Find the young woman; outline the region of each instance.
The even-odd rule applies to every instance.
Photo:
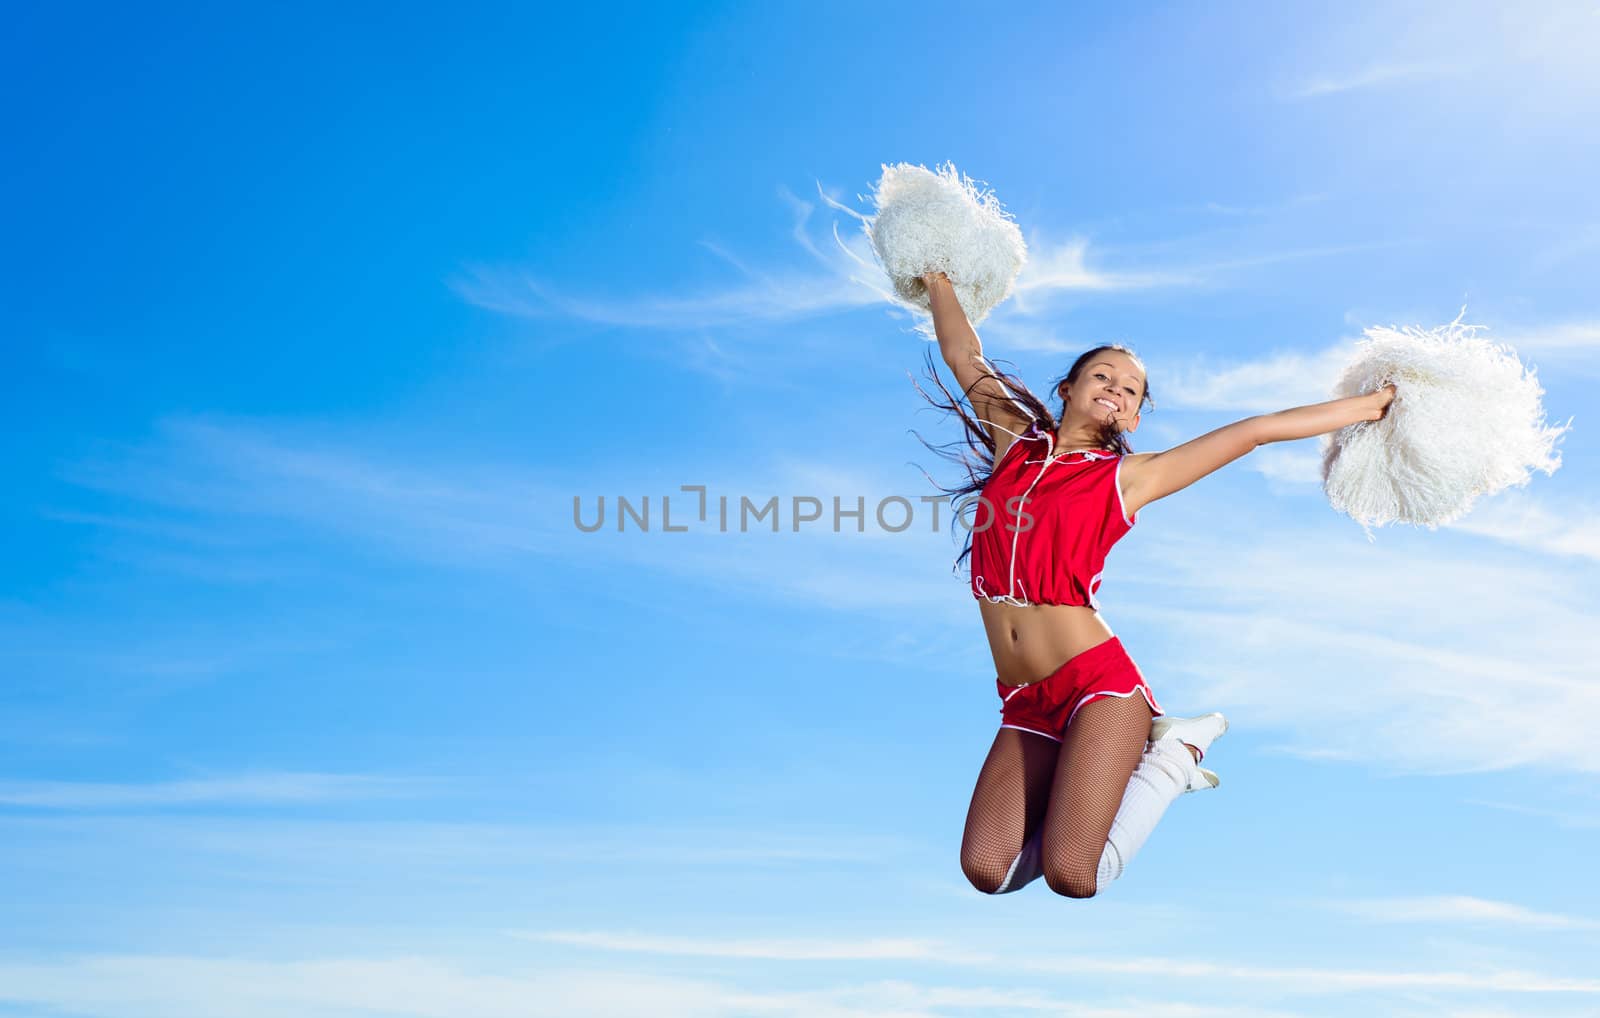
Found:
[[[1003,722],[977,779],[960,850],[963,872],[984,893],[1008,893],[1042,875],[1052,890],[1071,897],[1091,897],[1122,872],[1170,803],[1181,793],[1217,786],[1217,776],[1198,765],[1210,743],[1227,729],[1222,714],[1168,718],[1134,663],[1101,615],[1096,595],[1107,550],[1135,525],[1139,511],[1267,443],[1311,437],[1382,417],[1395,392],[1392,385],[1374,393],[1247,418],[1160,453],[1131,453],[1125,435],[1136,431],[1149,390],[1145,368],[1129,350],[1112,344],[1086,351],[1056,385],[1059,418],[1015,378],[994,370],[943,272],[924,275],[942,358],[957,380],[973,413],[936,380],[948,401],[934,403],[959,414],[986,470],[952,493],[981,493],[971,525],[972,584],[995,663]]]

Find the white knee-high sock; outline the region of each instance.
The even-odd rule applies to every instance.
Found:
[[[1097,889],[1102,890],[1120,875],[1146,840],[1170,804],[1183,793],[1190,783],[1192,770],[1196,765],[1189,749],[1176,739],[1163,739],[1148,744],[1133,772],[1111,829],[1097,869]]]

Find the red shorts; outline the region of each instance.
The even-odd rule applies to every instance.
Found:
[[[1021,686],[1008,686],[996,679],[998,693],[1002,700],[1002,727],[1032,732],[1060,742],[1074,715],[1083,705],[1105,697],[1123,698],[1142,693],[1155,717],[1163,714],[1142,675],[1118,638],[1112,638],[1076,655],[1045,679]]]

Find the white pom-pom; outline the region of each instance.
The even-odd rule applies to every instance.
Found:
[[[1463,516],[1478,497],[1528,482],[1533,468],[1551,474],[1561,465],[1555,442],[1569,427],[1545,428],[1541,386],[1509,346],[1492,344],[1474,335],[1482,327],[1461,325],[1459,316],[1450,325],[1431,330],[1370,327],[1334,390],[1337,399],[1372,392],[1392,381],[1397,391],[1382,420],[1356,422],[1322,439],[1324,489],[1333,507],[1359,521],[1371,539],[1370,527],[1399,522],[1435,528]]]
[[[1026,259],[1026,247],[1019,229],[991,191],[980,191],[949,162],[931,172],[922,166],[903,163],[891,167],[885,164],[874,194],[877,211],[864,228],[897,296],[908,305],[926,312],[930,310],[926,289],[920,277],[927,271],[943,271],[949,277],[961,306],[974,326],[983,320],[995,306],[1008,297]]]

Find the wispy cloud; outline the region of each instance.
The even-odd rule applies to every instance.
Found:
[[[1308,351],[1283,350],[1249,361],[1216,364],[1199,361],[1190,364],[1164,367],[1159,376],[1162,405],[1194,410],[1227,411],[1255,414],[1331,399],[1333,387],[1355,350],[1352,340]]]
[[[715,240],[701,240],[701,247],[733,270],[738,278],[732,285],[710,287],[691,295],[620,293],[575,294],[523,269],[472,265],[449,283],[467,303],[498,313],[537,318],[563,318],[605,325],[681,331],[767,322],[787,322],[874,305],[905,308],[894,296],[862,230],[829,225],[827,241],[819,243],[811,223],[816,205],[780,186],[777,193],[792,213],[790,237],[808,262],[800,266],[760,267]],[[1139,268],[1114,268],[1093,262],[1088,239],[1077,235],[1058,242],[1036,230],[1029,234],[1029,257],[1008,300],[985,327],[1007,329],[1006,322],[1052,312],[1061,297],[1075,294],[1218,286],[1235,272],[1294,260],[1328,257],[1402,245],[1401,239],[1240,254],[1209,251],[1176,264],[1158,264],[1143,256]],[[714,373],[728,371],[726,350],[712,352],[703,344],[691,350],[697,364]],[[1055,352],[1064,349],[1021,322],[1009,326],[1014,336],[1034,337],[1034,344],[1017,347]],[[864,222],[866,215],[829,195],[818,183],[818,196],[831,207]]]
[[[1285,211],[1305,205],[1319,203],[1327,200],[1330,195],[1323,193],[1308,193],[1291,197],[1282,201],[1261,204],[1243,205],[1236,205],[1215,201],[1208,202],[1201,206],[1202,210],[1218,215],[1248,217],[1276,215]]]
[[[1594,680],[1588,621],[1596,610],[1581,574],[1490,547],[1464,552],[1462,535],[1392,535],[1370,547],[1341,529],[1265,520],[1233,503],[1225,513],[1196,511],[1194,528],[1147,537],[1122,564],[1135,592],[1117,611],[1158,622],[1183,654],[1141,663],[1167,674],[1174,701],[1183,696],[1226,706],[1242,725],[1279,729],[1286,736],[1278,748],[1301,756],[1362,762],[1369,767],[1438,774],[1534,767],[1559,773],[1594,773],[1599,765],[1568,752],[1570,718],[1600,712],[1600,683]],[[1208,610],[1185,605],[1183,591],[1205,590]],[[1526,665],[1527,646],[1540,648],[1538,668]],[[1141,575],[1160,576],[1159,584],[1142,583]]]
[[[1600,320],[1577,320],[1522,327],[1512,326],[1502,330],[1502,334],[1486,333],[1485,338],[1511,345],[1523,360],[1538,369],[1555,367],[1564,372],[1573,372],[1589,378],[1600,377]],[[1549,377],[1541,369],[1541,380]]]
[[[1402,80],[1439,77],[1463,72],[1462,66],[1447,63],[1423,61],[1375,63],[1362,68],[1341,73],[1325,73],[1308,78],[1287,90],[1286,97],[1290,99],[1305,99],[1370,88]]]
[[[1162,271],[1128,272],[1089,268],[1087,257],[1089,242],[1086,238],[1074,238],[1056,245],[1044,240],[1036,232],[1030,235],[1029,258],[1018,278],[1013,292],[1017,307],[1026,311],[1032,298],[1043,292],[1064,291],[1115,291],[1188,285],[1195,280],[1184,272]]]
[[[117,459],[86,461],[66,467],[65,476],[85,486],[126,496],[144,513],[173,511],[206,519],[205,552],[219,562],[218,534],[249,534],[251,520],[293,521],[308,537],[336,535],[352,550],[374,551],[437,564],[500,570],[526,568],[529,561],[568,558],[594,563],[630,564],[693,577],[733,590],[788,597],[845,610],[900,611],[909,605],[955,610],[959,585],[948,573],[959,548],[949,507],[920,501],[938,494],[912,467],[863,469],[781,457],[730,476],[717,464],[693,470],[693,479],[707,487],[707,522],[696,520],[697,496],[669,484],[648,491],[594,472],[561,476],[511,466],[405,463],[363,447],[359,440],[335,441],[262,426],[176,418],[164,423],[157,438]],[[651,532],[617,533],[618,495],[626,495],[636,512],[649,500]],[[779,532],[770,532],[770,514],[741,533],[742,497],[758,510],[778,499]],[[606,527],[584,534],[574,523],[574,496],[585,522],[596,520],[600,496],[606,498]],[[664,535],[664,500],[670,498],[675,526],[695,521],[692,532]],[[878,509],[889,527],[904,525],[904,507],[889,500],[897,496],[912,505],[911,526],[898,533],[879,527]],[[158,529],[163,542],[179,540],[188,529]],[[271,529],[275,548],[291,535],[280,525]],[[722,500],[726,499],[730,532],[719,530]],[[798,512],[821,513],[814,522],[797,525]],[[860,522],[845,514],[859,509],[865,514]],[[641,476],[619,467],[618,477]]]
[[[835,245],[819,245],[813,240],[808,226],[816,206],[781,187],[778,194],[792,212],[791,236],[810,260],[810,267],[757,268],[716,241],[701,241],[702,247],[743,277],[735,286],[708,289],[688,296],[639,295],[635,292],[599,294],[589,297],[573,295],[523,270],[477,266],[450,283],[466,302],[487,310],[527,317],[561,317],[608,325],[679,330],[806,318],[884,302],[889,297],[871,265],[871,251],[860,236],[836,237]]]
[[[1326,902],[1328,908],[1384,923],[1430,923],[1495,925],[1544,930],[1600,930],[1600,921],[1560,914],[1535,911],[1518,905],[1468,896],[1425,896]]]
[[[1271,445],[1255,450],[1244,463],[1247,468],[1264,476],[1270,481],[1285,485],[1318,486],[1322,483],[1320,454],[1314,448],[1286,445]]]
[[[856,940],[830,940],[811,938],[764,939],[759,938],[715,939],[591,931],[520,932],[515,935],[528,939],[608,951],[739,959],[799,961],[945,960],[949,955],[949,949],[937,941],[895,938],[872,938]]]
[[[1148,601],[1118,610],[1157,617],[1180,633],[1231,633],[1230,649],[1202,663],[1191,654],[1177,666],[1204,677],[1199,696],[1229,705],[1251,723],[1283,726],[1291,737],[1279,748],[1302,756],[1348,760],[1429,772],[1494,769],[1530,765],[1566,772],[1574,765],[1561,749],[1567,717],[1600,709],[1600,684],[1592,679],[1592,650],[1580,636],[1595,608],[1587,586],[1559,559],[1600,559],[1600,518],[1585,504],[1520,491],[1481,501],[1472,514],[1419,544],[1401,527],[1372,549],[1350,549],[1337,533],[1317,526],[1317,537],[1303,532],[1304,525],[1161,535],[1171,547],[1131,546],[1164,580]],[[1166,405],[1250,413],[1323,400],[1353,351],[1353,341],[1309,353],[1279,352],[1249,362],[1160,370]],[[1257,449],[1244,464],[1276,484],[1309,488],[1320,482],[1320,451],[1309,442]],[[1521,636],[1548,653],[1531,674],[1492,635],[1510,619],[1518,620]],[[1504,546],[1536,550],[1552,558],[1531,562],[1473,549],[1470,567],[1452,558],[1463,536],[1490,538]],[[1193,583],[1209,590],[1213,611],[1168,607],[1193,568]],[[1321,689],[1330,682],[1344,690],[1338,705],[1330,705]],[[1559,331],[1578,345],[1588,334]]]
[[[561,317],[608,325],[661,329],[689,329],[767,321],[795,320],[878,303],[881,298],[851,281],[787,270],[774,270],[730,289],[680,297],[659,296],[629,297],[571,295],[524,271],[477,267],[451,284],[467,302],[487,310],[527,317]]]
[[[533,508],[553,501],[554,494],[526,471],[456,465],[447,470],[431,470],[359,450],[354,443],[293,433],[290,429],[257,424],[182,417],[164,420],[151,440],[117,454],[82,460],[61,468],[64,479],[83,487],[124,496],[138,504],[212,517],[201,521],[186,518],[180,527],[154,524],[165,540],[178,540],[191,531],[209,552],[230,546],[248,550],[249,540],[237,530],[219,527],[215,518],[292,520],[318,529],[360,537],[364,543],[400,547],[439,560],[485,560],[504,551],[535,551],[544,545]],[[111,517],[101,517],[95,524],[126,530]]]
[[[532,1016],[647,1014],[682,1016],[736,1014],[741,995],[714,982],[618,971],[580,971],[501,974],[434,957],[328,958],[290,961],[173,956],[84,956],[61,961],[0,963],[0,985],[7,1001],[83,1014],[114,1015],[118,1018],[276,1018],[286,1014],[314,1014],[328,1018],[353,1018],[380,1013],[411,1018],[528,1018]]]
[[[444,784],[441,779],[302,772],[270,772],[224,777],[148,783],[111,783],[32,781],[0,781],[0,805],[58,810],[80,810],[197,805],[237,805],[292,804],[411,797],[437,792]]]
[[[1591,829],[1600,828],[1600,812],[1585,813],[1566,810],[1535,807],[1528,804],[1476,799],[1466,799],[1466,803],[1527,816],[1533,816],[1554,821],[1560,827],[1570,829]]]
[[[0,963],[0,982],[7,1000],[79,1013],[134,1018],[277,1018],[285,1014],[314,1014],[322,1018],[359,1018],[378,1013],[406,1018],[568,1018],[640,1013],[669,1018],[730,1018],[754,1015],[801,1018],[935,1018],[983,1011],[995,1013],[1041,1012],[1071,1018],[1138,1018],[1153,1012],[1178,1018],[1287,1018],[1292,1012],[1130,997],[1122,992],[1101,1003],[1076,990],[1070,998],[1028,987],[956,986],[902,979],[812,982],[806,991],[760,987],[758,974],[743,973],[735,980],[723,973],[697,978],[585,966],[506,965],[495,967],[433,956],[335,957],[285,961],[174,956],[126,955],[76,957],[58,961]]]
[[[1469,515],[1451,524],[1450,529],[1482,536],[1553,555],[1583,558],[1600,561],[1600,513],[1588,505],[1571,505],[1562,510],[1554,509],[1549,502],[1520,491],[1505,492],[1476,506]]]
[[[1511,330],[1509,342],[1520,350],[1525,349],[1532,352],[1577,351],[1591,352],[1600,351],[1600,321],[1580,321],[1576,322],[1553,323],[1524,330]]]
[[[1295,987],[1302,992],[1341,993],[1364,990],[1428,989],[1437,991],[1560,992],[1600,994],[1600,980],[1520,972],[1405,971],[1309,966],[1272,966],[1169,957],[1054,955],[997,955],[990,951],[931,941],[808,941],[796,939],[768,943],[769,953],[750,955],[740,940],[712,941],[692,937],[650,936],[602,931],[550,931],[521,934],[604,951],[688,956],[738,958],[758,957],[796,962],[855,960],[871,962],[890,958],[922,961],[929,964],[986,969],[1003,965],[1008,971],[1058,975],[1154,976],[1203,980],[1210,986],[1220,981]]]
[[[452,873],[589,865],[594,880],[612,880],[619,872],[652,872],[739,868],[880,867],[906,854],[907,838],[854,829],[846,842],[834,832],[773,825],[760,831],[726,824],[645,824],[613,825],[286,818],[276,814],[253,816],[191,812],[147,816],[87,809],[116,805],[145,805],[149,800],[71,800],[72,810],[43,815],[16,811],[0,815],[0,827],[11,844],[48,845],[100,870],[114,870],[137,856],[166,858],[194,878],[216,857],[251,863],[272,874],[296,873],[323,880],[353,868],[402,880]],[[417,782],[416,794],[507,785],[462,780]],[[639,787],[666,788],[668,780],[652,773],[634,778]],[[250,799],[191,800],[220,805],[249,805]],[[612,775],[605,767],[595,767],[596,774]]]

